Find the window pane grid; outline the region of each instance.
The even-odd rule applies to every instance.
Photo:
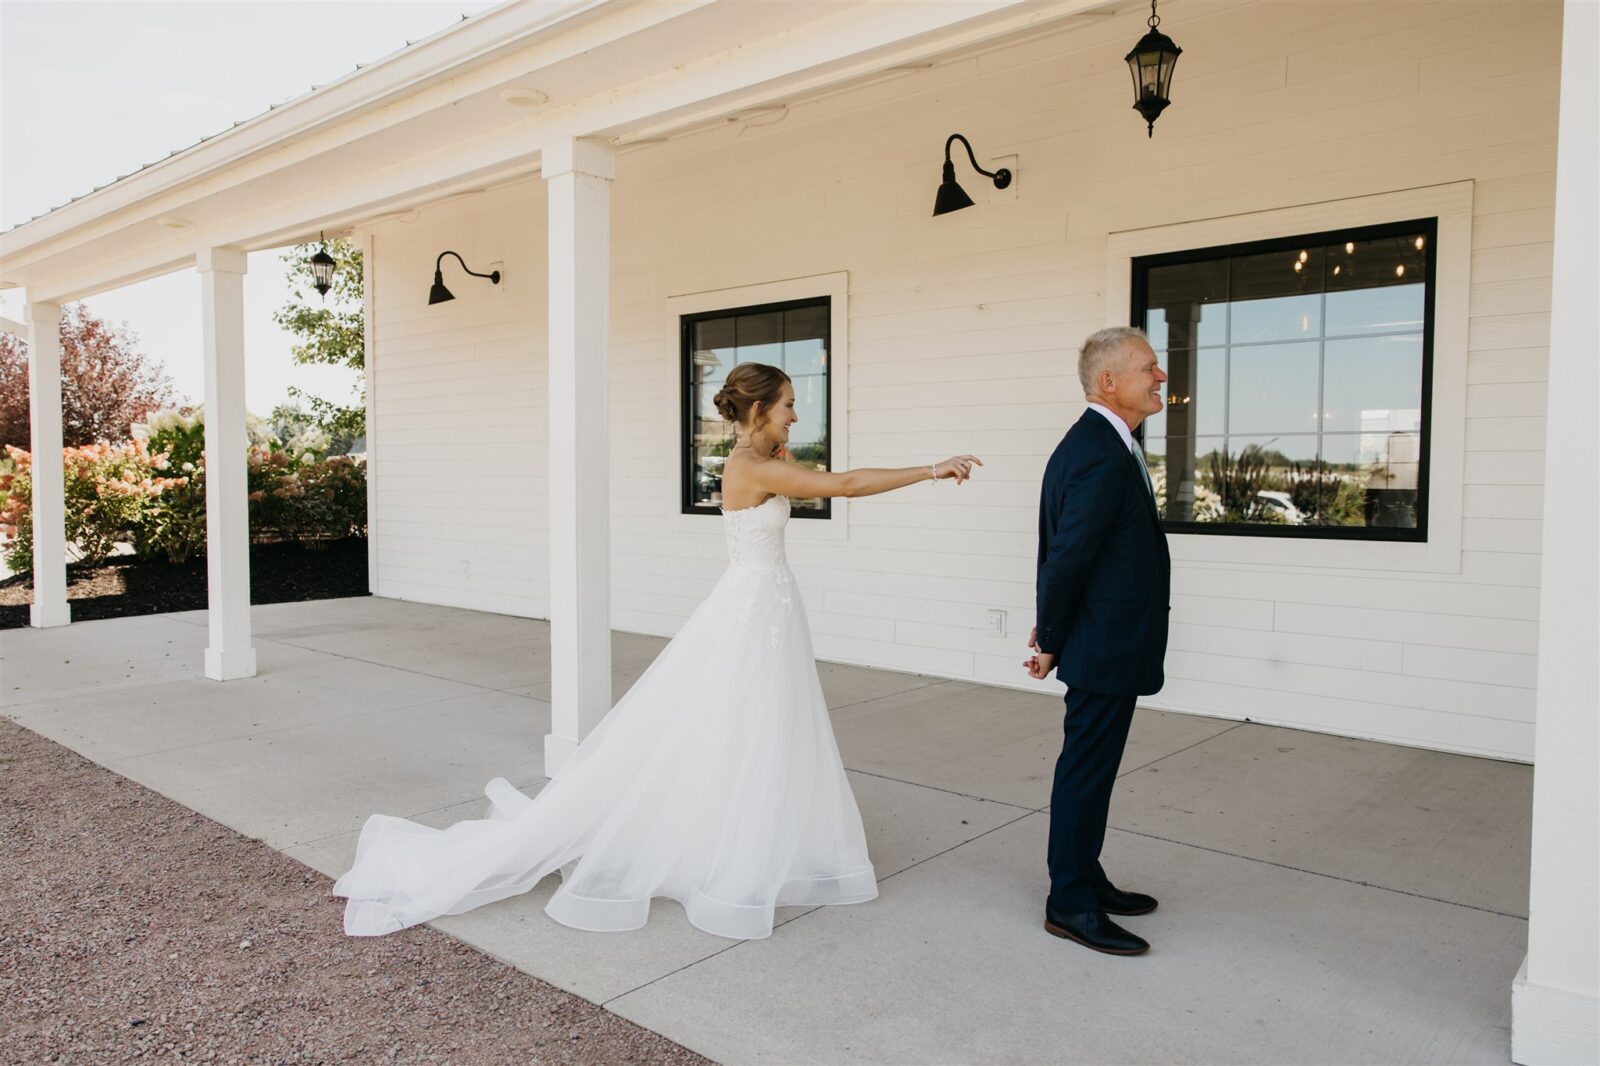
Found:
[[[684,434],[683,447],[683,513],[720,514],[722,467],[736,437],[711,401],[733,367],[744,362],[759,362],[778,367],[791,376],[799,420],[790,431],[789,459],[815,469],[830,470],[828,357],[831,301],[824,298],[685,316],[682,320],[682,342]],[[794,516],[802,518],[826,518],[832,513],[828,499],[792,500]]]
[[[1235,250],[1226,248],[1136,261],[1136,320],[1152,324],[1163,367],[1170,376],[1167,406],[1142,427],[1167,522],[1196,530],[1424,540],[1427,351],[1433,229],[1432,220],[1341,235],[1327,234]],[[1220,395],[1210,395],[1204,365],[1207,351],[1220,359]],[[1171,500],[1165,491],[1169,476],[1175,479]]]

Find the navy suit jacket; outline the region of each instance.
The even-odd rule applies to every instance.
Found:
[[[1099,413],[1090,408],[1067,433],[1048,461],[1041,492],[1036,599],[1037,640],[1041,651],[1057,656],[1056,676],[1070,687],[1107,694],[1146,695],[1159,691],[1164,682],[1163,663],[1167,644],[1171,563],[1162,524],[1137,463],[1114,427]]]

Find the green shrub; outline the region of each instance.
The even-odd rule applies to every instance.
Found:
[[[117,446],[104,443],[64,449],[65,533],[68,543],[76,546],[81,560],[92,565],[108,559],[118,541],[131,535],[140,523],[147,500],[164,490],[169,480],[158,472],[168,464],[165,456],[150,456],[143,441],[133,440]]]
[[[349,536],[366,534],[366,492],[364,463],[347,456],[320,458],[309,452],[298,457],[280,449],[252,448],[250,467],[250,498],[253,535],[262,540],[272,536],[310,546]]]
[[[31,457],[28,452],[7,444],[5,449],[10,470],[1,478],[6,496],[5,505],[0,510],[0,530],[11,538],[5,549],[5,560],[10,570],[20,573],[32,570],[31,477]]]
[[[191,557],[204,556],[206,544],[206,511],[204,469],[196,466],[187,477],[176,481],[147,502],[141,521],[134,531],[133,542],[136,553],[144,557],[159,555],[176,564],[186,563]]]
[[[206,551],[204,424],[202,412],[162,411],[149,418],[144,436],[118,445],[100,444],[63,450],[67,538],[85,562],[102,563],[120,539],[131,537],[136,553],[181,563]],[[318,431],[297,435],[289,451],[256,420],[246,461],[250,527],[254,539],[285,539],[312,546],[344,537],[366,535],[365,463],[346,456],[326,457],[327,437]],[[31,456],[10,446],[0,474],[0,529],[13,537],[5,550],[7,564],[16,572],[32,570]]]

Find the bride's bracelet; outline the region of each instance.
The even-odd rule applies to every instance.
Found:
[[[930,472],[930,483],[936,483],[938,479],[938,475],[936,465],[930,464],[929,468]]]

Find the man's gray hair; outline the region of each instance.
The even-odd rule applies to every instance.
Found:
[[[1101,374],[1108,370],[1115,370],[1118,362],[1125,354],[1131,341],[1149,341],[1143,330],[1129,326],[1116,326],[1097,331],[1086,339],[1080,351],[1078,373],[1086,397],[1092,394]]]

